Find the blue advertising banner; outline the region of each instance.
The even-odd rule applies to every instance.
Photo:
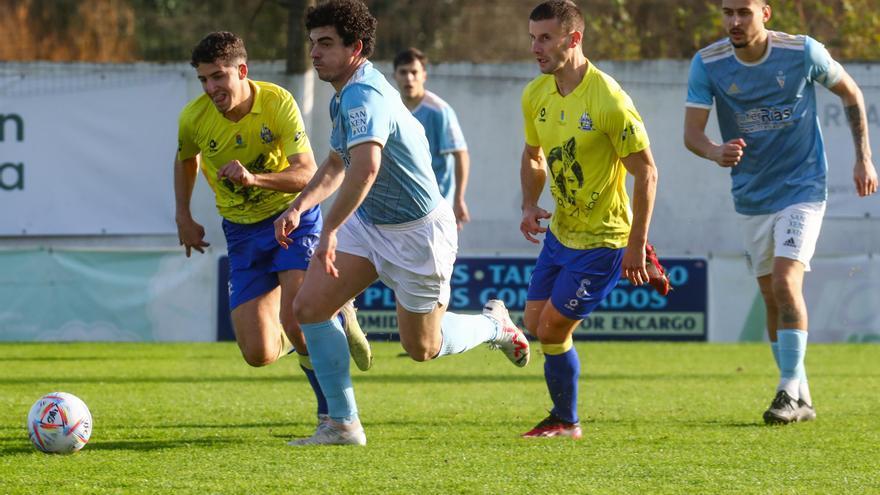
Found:
[[[629,340],[634,339],[683,340],[705,341],[707,337],[707,263],[705,259],[682,258],[665,258],[661,261],[666,268],[674,290],[665,298],[648,286],[634,287],[624,278],[603,302],[598,310],[582,321],[575,333],[575,339]],[[512,318],[521,326],[528,285],[535,262],[535,258],[458,258],[454,269],[450,305],[451,310],[463,313],[479,313],[488,299],[502,299],[510,310]],[[360,322],[366,332],[377,337],[381,335],[393,338],[397,330],[394,292],[379,281],[364,291],[356,300]]]
[[[708,285],[706,260],[690,258],[665,258],[661,261],[666,268],[674,289],[664,298],[648,286],[635,287],[623,278],[597,310],[582,322],[575,332],[575,339],[618,340],[679,340],[705,341],[707,337],[707,326]],[[462,313],[479,313],[488,299],[502,299],[510,310],[511,317],[521,326],[528,285],[535,262],[535,258],[458,258],[454,269],[450,305],[451,310]],[[394,291],[377,281],[356,298],[360,323],[371,338],[396,338],[398,332]],[[228,263],[225,256],[219,262],[218,313],[218,340],[234,340],[230,322],[227,289]]]

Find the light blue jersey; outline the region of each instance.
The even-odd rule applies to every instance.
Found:
[[[815,82],[830,88],[839,82],[843,72],[822,44],[807,36],[769,31],[767,53],[756,63],[744,63],[737,58],[729,39],[723,39],[699,51],[692,60],[688,85],[687,107],[711,109],[714,100],[723,141],[741,138],[747,143],[739,165],[731,168],[732,190],[736,212],[747,215],[771,214],[796,203],[824,201],[827,195],[826,179],[827,163],[816,107]]]
[[[330,143],[332,149],[343,158],[346,168],[350,166],[350,148],[366,142],[375,142],[382,145],[382,162],[375,182],[356,212],[364,222],[380,225],[405,223],[422,218],[434,209],[442,198],[431,167],[431,157],[424,129],[403,104],[399,94],[370,62],[365,62],[336,96],[331,100],[330,113],[333,124]]]
[[[452,203],[456,189],[454,152],[467,150],[467,145],[456,115],[451,106],[438,96],[430,91],[426,91],[421,102],[412,112],[425,129],[432,158],[432,167],[442,195]]]

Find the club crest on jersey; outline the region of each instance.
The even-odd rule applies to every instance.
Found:
[[[780,87],[780,88],[784,88],[785,82],[785,76],[783,72],[782,71],[778,71],[776,77],[776,79]]]
[[[274,136],[270,129],[264,124],[263,124],[260,131],[260,139],[263,144],[268,144],[274,141]]]
[[[241,134],[236,134],[235,139],[235,147],[238,148],[242,148],[246,146],[246,145]]]
[[[593,123],[591,118],[587,111],[584,111],[579,120],[579,129],[585,131],[589,131],[593,130]]]
[[[742,92],[739,88],[735,83],[731,83],[731,84],[727,90],[728,95],[734,95],[739,94]]]

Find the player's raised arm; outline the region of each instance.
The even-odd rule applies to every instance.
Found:
[[[855,161],[853,176],[857,194],[862,197],[870,195],[876,192],[878,188],[878,179],[876,170],[872,160],[872,154],[868,136],[867,118],[863,93],[850,75],[841,69],[840,81],[829,89],[841,98],[854,141],[855,149]]]
[[[204,254],[204,248],[211,245],[204,241],[205,229],[193,219],[190,205],[193,191],[199,168],[198,155],[181,160],[175,158],[174,173],[174,186],[176,211],[175,218],[177,226],[180,245],[184,246],[186,250],[186,256],[190,258],[192,249]]]
[[[520,229],[526,239],[531,242],[536,244],[540,242],[534,235],[547,232],[547,228],[540,225],[540,220],[550,218],[552,213],[539,207],[538,202],[546,181],[547,174],[546,161],[540,147],[525,144],[521,160],[521,184],[523,197],[522,208],[522,217]]]

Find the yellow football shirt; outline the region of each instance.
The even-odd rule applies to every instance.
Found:
[[[645,149],[649,142],[642,120],[629,97],[612,78],[589,64],[586,74],[574,91],[564,97],[559,94],[553,75],[541,75],[528,84],[522,94],[525,140],[529,146],[542,147],[550,174],[550,188],[556,206],[549,228],[563,245],[572,249],[619,248],[626,246],[633,216],[625,186],[626,170],[620,158]]]
[[[238,122],[229,121],[217,110],[207,94],[195,98],[181,112],[179,122],[178,159],[183,160],[201,154],[201,170],[215,194],[218,213],[229,221],[242,224],[256,223],[284,210],[297,195],[262,188],[237,185],[225,178],[221,181],[217,179],[217,171],[230,161],[238,160],[253,174],[279,172],[289,167],[287,156],[311,151],[300,112],[294,99],[288,91],[272,83],[257,81],[249,81],[254,94],[254,101],[251,111]]]

